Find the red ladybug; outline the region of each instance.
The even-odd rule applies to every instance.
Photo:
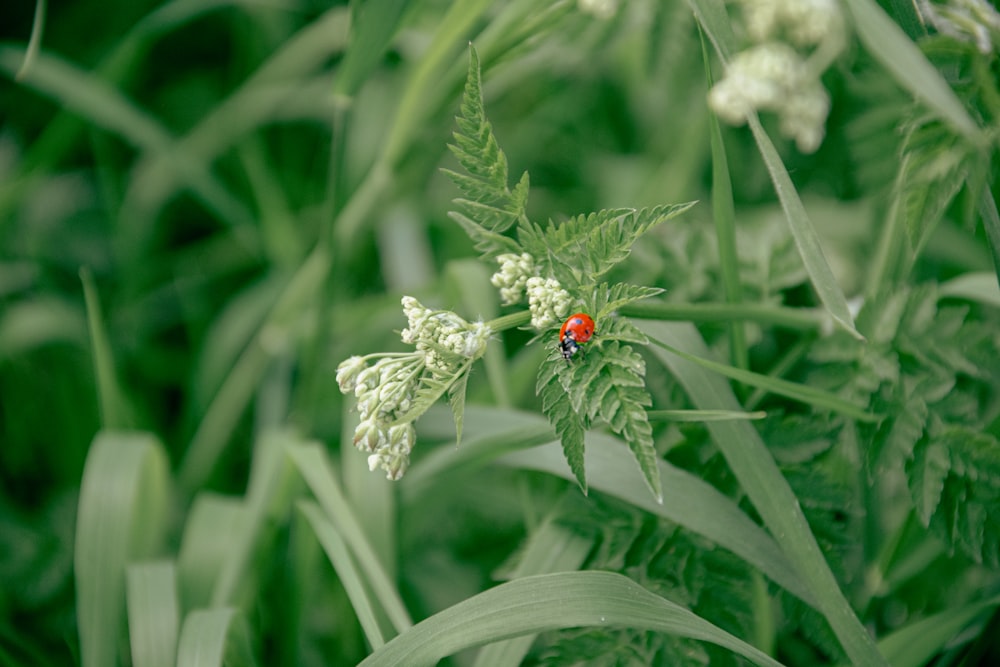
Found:
[[[593,335],[595,327],[594,320],[588,315],[584,313],[578,313],[569,317],[561,327],[559,337],[562,356],[568,362],[581,349],[580,344],[589,341]]]

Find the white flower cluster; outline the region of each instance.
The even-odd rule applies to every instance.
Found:
[[[572,302],[570,294],[562,288],[558,281],[552,278],[544,279],[533,275],[526,283],[530,311],[532,316],[530,325],[539,330],[547,328],[561,321],[568,312]]]
[[[527,280],[537,272],[532,256],[527,253],[515,254],[509,253],[500,255],[496,258],[501,268],[491,277],[491,283],[500,290],[501,301],[503,305],[512,305],[518,303],[521,299],[526,286]]]
[[[734,57],[727,67],[725,76],[708,93],[709,106],[724,120],[732,124],[743,124],[752,111],[774,111],[779,114],[781,133],[795,140],[800,152],[811,153],[819,147],[825,134],[825,123],[830,107],[830,99],[819,78],[822,71],[842,49],[845,41],[844,18],[837,0],[737,0],[741,5],[748,35],[754,44]],[[798,50],[813,47],[814,51],[807,56]]]
[[[779,115],[781,132],[795,140],[800,151],[807,153],[815,151],[823,140],[824,124],[830,108],[829,96],[818,79],[810,75],[802,58],[794,49],[780,42],[769,42],[738,53],[728,67],[726,77],[711,89],[708,97],[710,106],[724,120],[732,124],[743,124],[748,113],[757,110],[776,111]]]
[[[939,32],[964,41],[973,41],[982,54],[987,55],[996,50],[1000,50],[1000,13],[987,0],[949,0],[941,4],[936,4],[926,0],[920,0],[918,5],[924,20],[933,25]]]
[[[412,422],[419,416],[410,414],[422,374],[430,371],[438,380],[458,372],[460,365],[458,358],[474,359],[483,356],[491,331],[483,322],[469,323],[451,312],[429,310],[412,297],[404,297],[402,301],[409,326],[401,334],[403,341],[415,345],[416,352],[395,354],[387,353],[350,357],[339,365],[336,378],[342,393],[355,393],[360,420],[354,434],[354,444],[358,449],[369,453],[368,462],[370,469],[382,468],[391,480],[399,480],[406,471],[416,435]]]
[[[491,283],[500,290],[501,300],[504,305],[510,305],[520,302],[526,291],[532,316],[531,323],[532,327],[541,330],[561,321],[568,311],[572,301],[568,292],[563,289],[556,279],[537,276],[538,268],[530,253],[519,254],[501,254],[496,258],[501,268],[492,276]]]
[[[843,16],[836,0],[741,0],[742,9],[748,35],[758,44],[775,38],[783,33],[791,41],[800,46],[811,46],[821,43],[832,31],[840,32],[844,31]]]

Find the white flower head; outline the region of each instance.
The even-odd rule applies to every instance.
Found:
[[[568,311],[572,302],[570,294],[562,288],[559,282],[553,278],[543,279],[537,276],[528,279],[526,286],[528,296],[532,327],[539,330],[545,329],[562,320]]]
[[[519,302],[523,295],[527,280],[537,272],[532,256],[527,253],[516,254],[508,253],[500,255],[496,258],[500,269],[491,277],[491,283],[500,290],[502,305],[511,305]]]
[[[342,393],[350,393],[355,390],[358,374],[366,367],[365,360],[359,356],[352,356],[339,364],[337,370],[336,379],[340,388]]]

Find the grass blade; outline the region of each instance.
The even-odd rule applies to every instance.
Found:
[[[155,562],[129,566],[127,572],[127,598],[129,637],[133,667],[174,667],[180,623],[180,607],[177,592],[176,568],[173,562]]]
[[[74,562],[81,657],[82,667],[102,667],[118,664],[119,634],[122,627],[125,596],[126,565],[131,559],[147,557],[157,549],[166,530],[169,481],[167,457],[161,444],[150,434],[103,431],[97,435],[88,454],[83,475],[78,510]]]
[[[1000,596],[995,596],[989,599],[960,607],[954,607],[914,622],[884,637],[879,643],[879,647],[894,667],[918,667],[925,665],[959,635],[974,619],[985,611],[1000,604]]]
[[[84,293],[92,352],[92,357],[100,402],[101,420],[104,428],[109,429],[124,428],[128,426],[127,407],[118,383],[113,354],[101,311],[99,299],[91,271],[84,267],[80,272]]]
[[[409,615],[368,540],[344,495],[324,451],[316,444],[298,444],[287,447],[288,454],[319,503],[351,550],[383,609],[398,633],[413,625]]]
[[[780,663],[686,609],[652,593],[622,575],[608,572],[589,571],[551,574],[528,577],[500,585],[457,604],[427,619],[388,643],[360,664],[369,667],[407,666],[419,667],[432,665],[444,657],[463,649],[524,634],[564,628],[622,626],[668,633],[709,642],[727,648],[759,665],[778,667]]]
[[[852,662],[859,665],[886,665],[873,640],[851,608],[827,563],[795,496],[760,436],[748,423],[741,421],[708,422],[706,426],[730,467],[772,534],[779,537],[781,547],[795,570],[811,592],[818,610],[824,615]],[[701,409],[738,410],[740,406],[727,383],[720,377],[687,359],[652,347],[653,352],[668,367],[684,388],[694,404]],[[706,356],[709,351],[694,326],[674,323],[642,323],[641,328],[651,337],[665,341],[690,356]]]
[[[358,619],[369,643],[374,649],[378,649],[386,643],[359,573],[343,539],[315,502],[303,501],[298,504],[299,511],[304,515],[328,557],[346,591],[354,612]]]
[[[184,623],[179,644],[177,665],[185,667],[220,667],[232,665],[248,666],[256,664],[250,642],[249,631],[245,619],[234,609],[228,608],[197,610],[188,615]]]

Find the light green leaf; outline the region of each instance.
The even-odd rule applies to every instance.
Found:
[[[92,274],[89,269],[85,268],[79,272],[83,286],[91,344],[91,351],[100,402],[102,422],[105,429],[126,428],[130,426],[128,416],[129,410],[118,382],[115,362]]]
[[[177,590],[176,567],[172,561],[143,563],[129,566],[127,570],[127,602],[129,635],[133,667],[174,667],[180,626],[180,603]]]
[[[355,2],[352,6],[351,39],[338,71],[334,90],[335,94],[353,96],[377,64],[395,33],[408,3],[407,0],[371,0],[364,2]]]
[[[879,642],[879,648],[894,667],[919,667],[929,664],[933,657],[941,652],[959,637],[970,635],[962,631],[987,610],[1000,604],[1000,595],[968,605],[952,607],[941,612],[915,621],[882,638]]]
[[[995,273],[983,272],[976,272],[963,274],[940,285],[939,290],[940,297],[958,298],[977,302],[996,307],[1000,307],[1000,287]]]
[[[196,610],[187,615],[183,625],[178,651],[177,665],[185,667],[250,667],[256,665],[250,640],[250,632],[243,615],[232,608],[217,608],[206,610]]]
[[[162,446],[151,434],[103,431],[95,437],[87,457],[79,499],[74,562],[76,589],[76,607],[80,638],[81,663],[85,667],[101,667],[117,664],[125,598],[126,565],[130,560],[147,558],[158,549],[167,529],[167,515],[170,479],[167,458]]]
[[[500,585],[461,602],[425,620],[399,636],[368,657],[361,665],[368,667],[406,666],[411,667],[429,666],[463,649],[524,634],[564,628],[593,626],[597,627],[620,626],[668,633],[709,642],[727,648],[759,665],[778,667],[779,663],[758,650],[676,604],[654,594],[625,577],[615,573],[594,571],[550,574],[528,577]]]

